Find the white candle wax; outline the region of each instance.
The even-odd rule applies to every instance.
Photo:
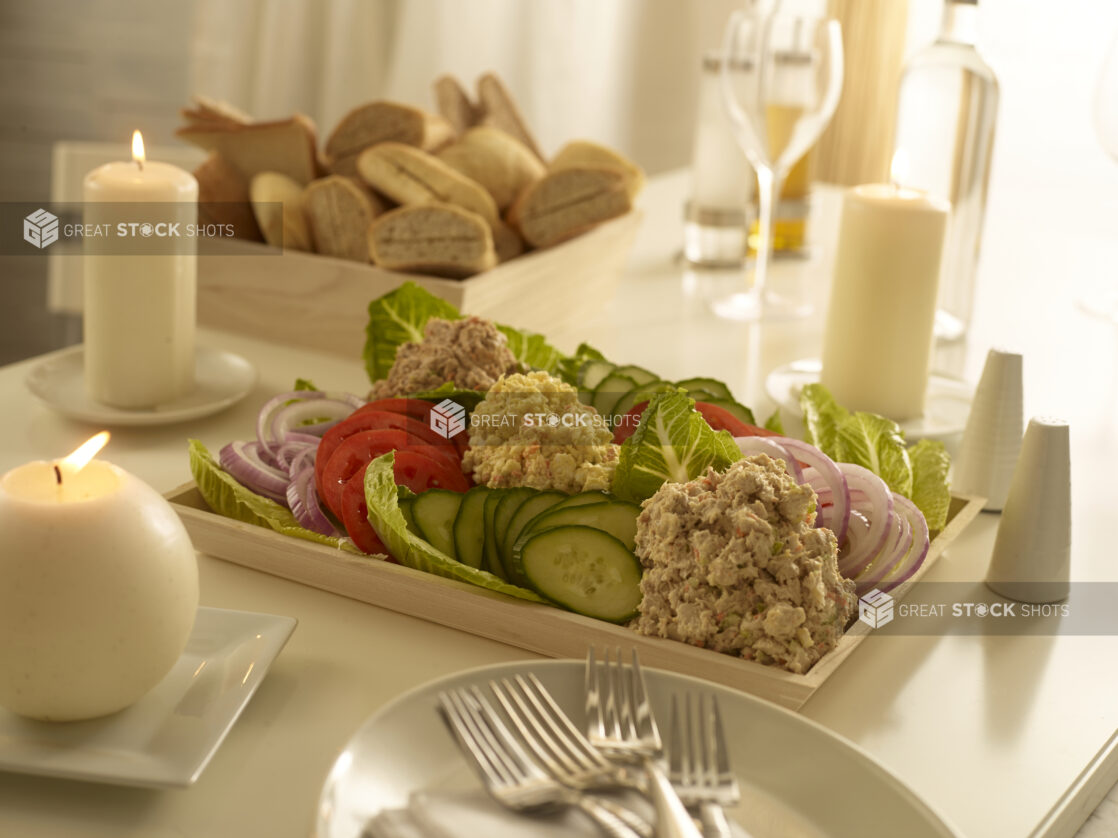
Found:
[[[196,308],[196,255],[186,229],[197,222],[198,183],[190,173],[164,162],[112,162],[87,173],[83,186],[85,227],[110,231],[111,235],[86,237],[84,269],[84,342],[86,387],[91,399],[120,408],[142,409],[173,401],[193,390]],[[119,224],[150,223],[152,234],[145,236],[138,226],[130,236],[118,237]],[[178,235],[158,235],[176,225]]]
[[[158,493],[132,475],[107,462],[93,461],[77,472],[60,463],[61,485],[52,463],[33,461],[0,477],[0,705],[20,715],[46,720],[76,720],[109,714],[134,703],[161,680],[181,654],[192,627],[198,600],[197,562],[189,537],[173,509]]]
[[[936,296],[949,204],[919,191],[887,185],[865,185],[849,189],[844,198],[829,308],[824,337],[821,381],[839,403],[851,409],[878,413],[900,422],[923,414],[932,345]]]

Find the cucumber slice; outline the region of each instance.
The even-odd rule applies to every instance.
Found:
[[[637,385],[636,381],[629,376],[614,372],[601,381],[593,393],[591,403],[601,416],[612,417],[613,406],[627,393]]]
[[[437,549],[452,558],[456,558],[453,531],[455,520],[464,494],[443,489],[429,489],[416,497],[412,504],[412,511],[421,537]]]
[[[495,543],[494,517],[497,506],[504,495],[509,490],[501,489],[494,489],[486,497],[483,513],[484,537],[483,560],[482,569],[489,571],[503,580],[508,581],[504,568],[497,553]]]
[[[618,623],[627,621],[636,615],[641,598],[641,566],[636,556],[623,544],[607,532],[586,526],[565,526],[546,530],[530,536],[521,547],[523,571],[529,585],[542,596],[572,611],[586,616]]]
[[[409,497],[398,502],[399,508],[405,520],[408,530],[418,536],[423,537],[417,525],[414,517],[413,506],[415,498]]]
[[[608,532],[632,551],[635,547],[635,537],[640,506],[623,500],[614,499],[580,506],[555,507],[540,514],[525,526],[513,549],[513,566],[517,564],[516,554],[522,543],[536,533],[544,530],[562,526],[588,526]]]
[[[753,412],[747,407],[733,400],[721,399],[707,399],[706,402],[712,405],[720,407],[726,410],[740,420],[748,424],[756,426],[757,424]]]
[[[733,395],[725,383],[709,378],[697,377],[677,382],[677,386],[687,390],[689,394],[700,391],[708,397],[701,400],[718,399],[734,400]]]
[[[605,378],[615,369],[615,365],[607,361],[601,360],[590,360],[579,369],[579,389],[580,401],[589,405],[594,390],[601,381]]]
[[[526,499],[517,509],[509,523],[502,539],[498,544],[503,564],[508,564],[511,560],[512,549],[518,536],[532,518],[562,501],[570,497],[561,492],[555,491],[544,491]],[[499,539],[502,534],[498,533]]]
[[[456,558],[462,563],[475,568],[481,568],[484,557],[484,508],[487,496],[493,491],[487,486],[477,486],[472,488],[464,495],[454,522],[453,531]]]
[[[625,375],[633,379],[638,385],[650,383],[659,380],[658,376],[646,369],[636,365],[625,365],[627,366],[618,367],[614,372]]]

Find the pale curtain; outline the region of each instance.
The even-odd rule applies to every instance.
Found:
[[[492,69],[504,78],[547,154],[572,137],[586,137],[616,146],[653,172],[689,163],[700,54],[718,43],[720,28],[736,0],[236,0],[198,0],[191,54],[193,91],[227,100],[260,118],[285,116],[297,110],[312,116],[325,134],[351,106],[383,97],[433,108],[432,81],[442,73],[452,73],[471,89],[476,76]]]

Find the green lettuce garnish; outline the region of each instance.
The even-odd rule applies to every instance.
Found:
[[[908,450],[913,472],[913,488],[910,497],[917,507],[923,512],[930,530],[935,531],[940,530],[946,525],[951,499],[947,478],[950,462],[950,458],[942,442],[937,440],[922,439]]]
[[[728,431],[714,431],[695,409],[695,403],[681,388],[653,396],[635,432],[622,444],[612,486],[613,492],[624,499],[639,502],[653,495],[665,481],[685,482],[703,474],[709,466],[720,471],[743,457]]]
[[[270,499],[257,494],[240,484],[217,463],[203,444],[195,439],[189,439],[188,444],[190,468],[196,484],[206,503],[218,514],[253,525],[269,528],[281,534],[303,539],[363,555],[349,540],[336,536],[326,536],[310,530],[299,524],[290,510]]]
[[[421,571],[467,583],[522,599],[539,602],[545,601],[530,590],[507,583],[490,573],[470,567],[448,556],[409,531],[398,504],[399,491],[394,478],[394,453],[390,452],[371,461],[365,472],[365,492],[369,520],[381,540],[392,554],[401,564]]]
[[[922,441],[911,447],[907,447],[901,427],[895,422],[879,415],[863,412],[852,412],[840,406],[826,388],[816,382],[803,387],[800,398],[807,439],[835,461],[857,464],[869,469],[882,478],[892,490],[913,500],[924,515],[931,530],[941,529],[945,525],[950,496],[947,480],[949,458],[941,443]]]
[[[429,292],[409,280],[396,289],[370,302],[368,310],[369,318],[363,355],[367,372],[371,381],[376,382],[387,376],[395,359],[398,347],[405,343],[422,341],[426,323],[432,318],[455,320],[464,317],[455,306]],[[497,325],[498,330],[507,337],[509,348],[518,361],[528,367],[553,372],[563,356],[540,335],[509,326]]]

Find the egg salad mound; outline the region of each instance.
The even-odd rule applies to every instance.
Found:
[[[543,490],[553,489],[569,493],[609,489],[618,454],[618,446],[611,444],[612,431],[594,408],[579,402],[576,388],[542,371],[502,376],[491,388],[472,414],[469,431],[469,446],[463,459],[463,469],[472,475],[475,482],[494,488],[522,486]]]

